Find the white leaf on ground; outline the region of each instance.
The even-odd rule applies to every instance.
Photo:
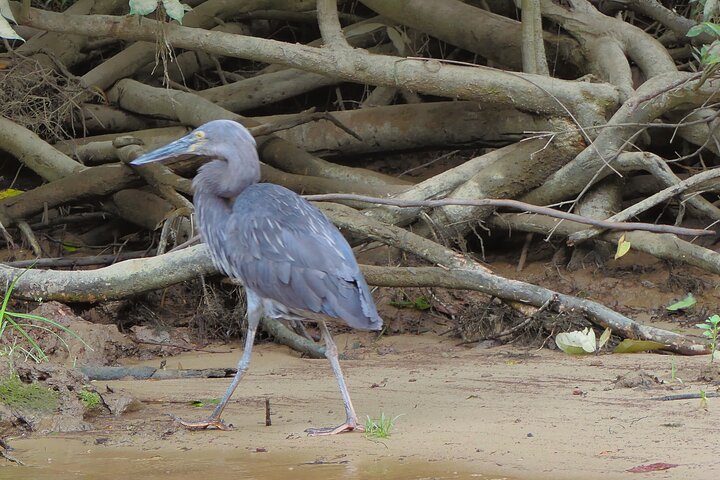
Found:
[[[0,37],[8,39],[15,39],[25,41],[22,37],[17,34],[8,21],[2,16],[0,16]]]
[[[586,328],[582,331],[565,332],[557,334],[555,338],[555,342],[560,349],[566,353],[575,355],[582,354],[593,353],[597,347],[596,337],[593,329]]]
[[[16,24],[18,23],[15,19],[10,8],[9,4],[9,0],[0,0],[0,15]]]

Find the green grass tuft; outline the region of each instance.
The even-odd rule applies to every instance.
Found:
[[[84,389],[80,390],[78,394],[81,401],[86,410],[91,410],[97,408],[101,405],[102,401],[100,395],[96,392]]]
[[[386,417],[384,413],[382,413],[378,419],[371,419],[368,415],[365,424],[365,434],[367,437],[378,438],[388,438],[390,435],[396,421],[399,416],[392,418]]]
[[[36,315],[8,311],[8,305],[14,289],[23,272],[12,280],[7,288],[0,305],[0,338],[4,338],[11,330],[18,338],[10,345],[5,345],[0,352],[0,355],[6,355],[10,357],[19,352],[39,363],[47,361],[48,357],[42,348],[28,330],[35,329],[49,332],[57,337],[65,347],[69,349],[65,340],[51,328],[55,328],[75,338],[85,345],[88,349],[93,350],[83,339],[70,329],[50,319]],[[17,339],[21,342],[19,345]]]
[[[25,384],[16,375],[13,375],[0,382],[0,402],[12,408],[26,409],[45,412],[51,412],[57,408],[59,393],[49,388],[42,387],[38,384]]]

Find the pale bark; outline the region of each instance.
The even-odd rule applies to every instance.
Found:
[[[521,23],[517,21],[466,4],[457,0],[444,0],[440,2],[433,0],[362,0],[363,3],[381,15],[447,42],[478,54],[491,61],[494,65],[506,67],[518,71],[522,71],[522,48]],[[552,64],[558,58],[560,64],[569,63],[581,68],[585,61],[576,42],[564,36],[555,35],[547,32],[543,34],[545,41],[545,48]]]
[[[0,144],[4,150],[13,156],[44,179],[50,181],[63,178],[86,168],[82,165],[53,148],[34,133],[8,119],[0,117]]]
[[[700,86],[696,75],[680,72],[654,77],[641,86],[631,98],[618,110],[595,140],[593,144],[589,146],[572,161],[556,172],[541,186],[523,197],[523,201],[540,205],[549,205],[572,197],[580,192],[590,184],[612,173],[608,167],[627,145],[651,122],[662,115],[681,106],[685,107],[693,105],[700,106],[716,94],[720,85],[720,80],[711,80]]]
[[[608,85],[568,81],[536,75],[505,72],[484,67],[468,67],[444,64],[436,60],[418,60],[370,54],[355,49],[341,52],[258,38],[247,37],[165,24],[165,39],[176,47],[202,50],[211,53],[270,63],[278,63],[355,82],[377,85],[394,86],[431,94],[454,98],[481,100],[491,105],[511,105],[527,111],[555,115],[567,115],[568,108],[583,125],[594,125],[600,123],[605,114],[615,108],[619,98],[616,89]],[[31,9],[28,16],[19,20],[24,24],[66,33],[76,33],[80,31],[89,36],[106,36],[111,34],[119,38],[138,40],[149,40],[155,38],[156,22],[144,18],[139,22],[134,18],[103,16],[70,16]]]
[[[146,86],[134,81],[126,79],[117,83],[109,94],[110,98],[123,108],[139,113],[147,114],[176,119],[185,124],[197,127],[211,120],[222,118],[236,120],[248,127],[260,125],[255,121],[229,112],[193,94],[174,90]],[[262,160],[271,165],[291,173],[319,176],[379,185],[408,184],[406,182],[381,174],[362,169],[355,169],[334,164],[313,156],[296,146],[275,136],[264,136],[256,139]]]

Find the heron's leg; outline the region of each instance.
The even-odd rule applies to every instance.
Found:
[[[247,289],[247,307],[248,325],[243,353],[237,367],[237,371],[232,381],[228,387],[223,397],[207,420],[198,422],[188,422],[179,420],[182,425],[190,429],[203,429],[214,428],[224,430],[230,429],[220,420],[222,413],[244,374],[249,367],[254,339],[262,314],[262,305],[260,300],[255,294]]]
[[[304,430],[309,434],[315,436],[336,434],[355,430],[360,431],[364,431],[364,427],[360,425],[353,407],[344,377],[338,359],[338,351],[325,322],[320,321],[319,324],[325,345],[325,356],[329,360],[339,386],[343,400],[346,413],[346,422],[336,427],[315,428],[311,428]]]

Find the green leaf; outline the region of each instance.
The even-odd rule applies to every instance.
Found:
[[[164,9],[169,17],[175,20],[182,25],[182,20],[185,14],[185,12],[191,10],[190,6],[183,4],[181,4],[179,0],[162,0]]]
[[[611,336],[612,332],[612,331],[608,326],[604,331],[600,338],[598,342],[598,349],[600,349],[607,343]]]
[[[712,326],[708,324],[696,324],[695,326],[698,328],[706,330],[708,330],[712,329]]]
[[[703,52],[703,62],[707,65],[711,65],[716,64],[720,62],[720,40],[715,40],[706,48]]]
[[[597,348],[596,337],[593,329],[586,328],[582,331],[564,332],[556,335],[555,340],[556,345],[564,352],[573,355],[580,355],[594,352]]]
[[[667,347],[665,345],[658,342],[641,340],[625,339],[613,350],[613,353],[635,353],[654,350],[659,350]]]
[[[144,16],[149,14],[156,10],[158,5],[158,0],[129,0],[130,14]]]
[[[194,407],[199,407],[197,408],[203,407],[207,405],[217,405],[220,403],[220,399],[202,399],[198,400],[194,400],[190,402],[190,405]]]
[[[703,33],[713,36],[720,37],[720,24],[709,22],[704,22],[691,27],[685,35],[689,37],[694,37],[699,35]]]
[[[702,24],[698,25],[696,25],[690,28],[686,34],[687,37],[694,37],[699,35],[703,33],[704,29]]]
[[[705,0],[703,12],[703,19],[708,20],[712,19],[718,11],[718,0]]]
[[[623,234],[620,238],[617,247],[616,252],[614,257],[616,260],[628,253],[631,247],[631,242],[625,240],[625,235]]]
[[[720,37],[720,24],[709,22],[707,22],[702,25],[704,26],[706,31],[719,37]]]
[[[716,325],[720,324],[720,315],[716,314],[707,319],[706,322]]]
[[[0,190],[0,200],[17,196],[23,193],[25,193],[21,190],[11,188],[7,188],[9,189]]]
[[[422,296],[412,301],[405,300],[393,301],[390,302],[390,305],[399,308],[411,308],[419,310],[427,310],[431,308],[431,305],[427,298]]]
[[[669,311],[676,311],[686,309],[691,307],[696,304],[696,300],[692,294],[688,292],[688,294],[684,299],[677,302],[665,308]]]

